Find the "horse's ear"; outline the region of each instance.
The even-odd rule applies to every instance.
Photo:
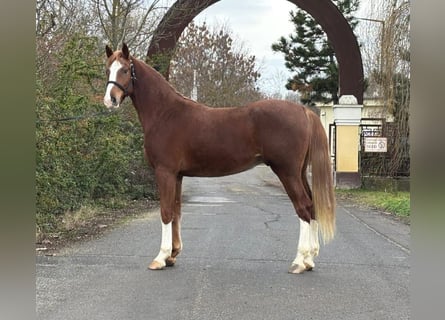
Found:
[[[129,51],[128,47],[126,43],[123,43],[122,50],[123,56],[127,61],[129,58]]]
[[[113,51],[107,44],[105,48],[106,49],[106,53],[108,58],[113,54]]]

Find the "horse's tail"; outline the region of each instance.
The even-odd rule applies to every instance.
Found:
[[[310,128],[311,134],[309,150],[309,160],[312,166],[312,198],[314,206],[315,218],[318,221],[319,227],[324,243],[326,243],[333,239],[335,232],[335,199],[330,155],[327,137],[319,118],[315,113],[308,109],[306,111],[310,124]]]

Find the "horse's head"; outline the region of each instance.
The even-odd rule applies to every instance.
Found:
[[[107,44],[106,48],[106,52],[108,59],[106,63],[106,71],[108,79],[105,96],[104,97],[104,103],[107,108],[118,108],[126,96],[131,95],[133,91],[134,87],[135,73],[133,63],[127,46],[124,42],[122,49],[114,52],[112,50]]]

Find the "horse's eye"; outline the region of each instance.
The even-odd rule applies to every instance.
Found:
[[[128,69],[124,69],[122,70],[124,74],[128,74]]]

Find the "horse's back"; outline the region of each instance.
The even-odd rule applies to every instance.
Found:
[[[250,103],[246,107],[253,109],[251,110],[261,111],[269,115],[274,115],[281,116],[281,115],[290,117],[299,116],[304,116],[305,111],[304,111],[306,107],[298,103],[293,102],[285,100],[269,99],[261,100]]]

